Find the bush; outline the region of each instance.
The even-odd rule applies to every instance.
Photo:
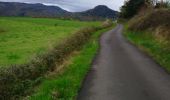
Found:
[[[88,41],[92,34],[94,32],[100,29],[102,29],[108,27],[112,25],[108,20],[105,24],[99,27],[90,27],[84,28],[80,30],[74,34],[70,37],[57,44],[54,48],[43,54],[39,55],[36,56],[30,63],[21,65],[12,65],[9,67],[4,67],[0,69],[0,98],[1,100],[16,99],[21,96],[22,96],[26,95],[32,87],[39,82],[39,78],[40,80],[42,76],[49,71],[53,71],[59,63],[62,63],[65,57],[66,57],[72,52],[79,49]]]
[[[125,4],[121,7],[120,11],[121,9],[120,16],[122,18],[131,18],[137,14],[141,9],[143,6],[146,6],[145,2],[147,1],[145,0],[127,0],[123,3]]]
[[[148,31],[148,29],[154,38],[156,40],[162,44],[165,44],[166,48],[170,46],[170,9],[157,9],[159,10],[155,10],[148,13],[145,13],[145,15],[138,15],[133,18],[129,21],[129,26],[128,28],[132,31]]]
[[[155,33],[156,34],[154,34],[158,41],[159,40],[161,42],[169,41],[170,43],[170,26],[166,25],[162,25],[164,26],[158,26],[160,27],[156,28]]]
[[[138,15],[133,18],[129,21],[129,29],[135,31],[140,31],[148,29],[154,29],[158,27],[163,25],[167,25],[170,26],[170,9],[159,9],[161,10],[156,10],[149,12],[144,15]]]
[[[108,19],[102,24],[101,28],[102,27],[103,28],[104,27],[105,28],[110,26],[113,22],[112,20]]]
[[[162,2],[157,2],[155,8],[170,8],[170,1],[166,1],[164,2],[160,3]]]

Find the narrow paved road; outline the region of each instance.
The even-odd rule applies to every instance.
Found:
[[[92,68],[88,74],[86,78],[82,88],[77,99],[80,100],[170,100],[170,75],[169,75],[157,64],[149,57],[143,53],[135,47],[129,43],[124,38],[121,33],[122,33],[123,26],[121,25],[116,25],[118,26],[114,29],[102,35],[100,41],[101,48],[96,58],[93,63]]]

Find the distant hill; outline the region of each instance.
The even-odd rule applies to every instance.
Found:
[[[54,17],[64,15],[66,15],[71,14],[69,12],[62,9],[56,6],[46,6],[42,4],[28,4],[24,3],[8,2],[0,2],[0,16],[24,16],[39,17]]]
[[[72,13],[62,9],[62,8],[55,6],[48,6],[41,4],[29,4],[25,3],[9,2],[0,2],[0,16],[21,16],[38,17],[54,17],[71,18],[76,18],[82,20],[90,20],[102,18],[116,18],[118,14],[118,12],[111,9],[106,6],[102,5],[97,6],[93,9],[88,10],[83,12]]]
[[[118,16],[118,12],[111,9],[104,5],[98,5],[100,6],[96,6],[95,8],[82,12],[76,13],[83,16],[91,16],[105,18],[116,18]]]

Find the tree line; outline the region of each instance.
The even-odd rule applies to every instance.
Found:
[[[142,10],[144,10],[150,8],[156,9],[161,8],[170,8],[170,1],[168,0],[126,0],[120,10],[121,10],[120,17],[123,18],[130,18],[132,17]]]

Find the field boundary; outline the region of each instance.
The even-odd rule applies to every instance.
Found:
[[[93,33],[99,30],[112,26],[112,22],[106,21],[101,26],[97,27],[88,27],[81,29],[75,33],[70,37],[64,40],[60,43],[55,46],[54,47],[54,48],[43,54],[39,55],[36,57],[30,62],[26,64],[18,65],[11,65],[11,66],[6,68],[4,67],[0,69],[0,85],[1,83],[0,90],[0,99],[3,100],[12,99],[16,99],[20,97],[21,96],[23,96],[30,92],[31,91],[26,91],[28,90],[40,82],[42,76],[49,71],[53,71],[56,66],[63,62],[64,58],[74,51],[80,49],[90,38],[92,34]]]

